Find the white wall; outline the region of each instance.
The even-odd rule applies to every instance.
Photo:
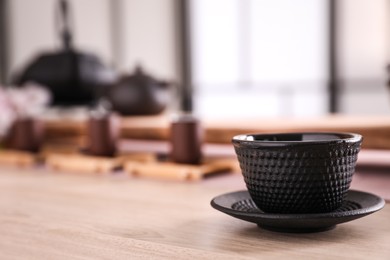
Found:
[[[340,45],[341,49],[340,58],[340,69],[344,78],[366,79],[369,78],[383,78],[385,74],[385,67],[389,62],[389,43],[390,18],[389,20],[390,5],[387,0],[376,0],[372,1],[366,0],[339,0],[340,18],[339,22],[340,26]]]
[[[177,74],[177,65],[175,25],[174,0],[120,0],[122,23],[123,25],[119,32],[122,36],[122,42],[123,54],[126,58],[120,61],[118,65],[119,70],[123,72],[130,72],[139,62],[149,72],[157,77],[169,79],[175,79]]]
[[[345,85],[346,90],[342,92],[340,106],[341,112],[349,114],[390,114],[390,92],[386,85],[387,80],[389,76],[386,71],[386,67],[390,62],[390,57],[389,52],[390,48],[390,3],[386,0],[377,0],[373,1],[363,0],[343,0],[339,2],[340,6],[340,50],[339,57],[341,78]]]

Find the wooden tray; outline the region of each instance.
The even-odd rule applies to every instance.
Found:
[[[212,120],[203,122],[205,129],[205,138],[207,142],[216,143],[231,143],[231,139],[234,135],[246,133],[294,132],[311,131],[354,132],[364,135],[363,147],[374,149],[390,149],[390,116],[361,116],[339,115],[331,115],[313,118],[256,118],[248,119],[232,118],[228,120]],[[126,117],[122,118],[121,127],[121,135],[123,138],[167,140],[169,136],[169,130],[170,118],[165,114],[157,116],[142,116]],[[85,135],[85,122],[58,119],[46,122],[47,139],[62,137],[66,136],[71,137],[79,137]]]
[[[21,167],[30,167],[34,165],[38,162],[39,158],[36,154],[28,152],[13,150],[0,150],[0,165],[12,166]]]
[[[143,163],[132,161],[127,161],[124,165],[124,170],[132,176],[174,180],[187,181],[196,181],[201,179],[207,176],[218,173],[226,173],[234,171],[237,169],[237,165],[236,160],[228,159],[212,159],[205,162],[199,165],[178,164],[171,162],[162,162],[154,161],[156,162]]]
[[[103,157],[93,156],[82,154],[51,153],[46,155],[46,164],[50,169],[69,172],[97,173],[107,173],[112,171],[118,168],[121,168],[126,161],[132,161],[146,163],[155,160],[155,158],[152,154],[148,153],[123,154],[113,157]]]

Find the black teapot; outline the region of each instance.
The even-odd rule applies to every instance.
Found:
[[[116,75],[114,71],[104,66],[96,56],[86,53],[82,53],[75,50],[72,45],[72,34],[69,19],[69,10],[67,1],[61,0],[58,6],[59,13],[57,27],[63,43],[63,49],[57,52],[52,52],[44,53],[39,56],[29,64],[20,75],[16,77],[15,84],[21,86],[25,83],[31,81],[42,85],[48,88],[52,95],[52,105],[74,105],[93,104],[101,94],[107,86],[112,84],[116,79]]]
[[[159,81],[146,74],[140,66],[137,66],[134,73],[131,75],[122,76],[117,82],[107,89],[107,93],[106,96],[111,103],[113,109],[123,115],[152,115],[161,113],[166,107],[169,101],[170,94],[169,87],[169,83],[164,81]]]

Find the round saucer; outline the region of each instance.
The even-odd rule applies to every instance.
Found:
[[[249,195],[247,190],[228,193],[215,197],[211,202],[212,207],[220,211],[236,218],[255,223],[260,227],[271,230],[281,232],[296,232],[296,233],[325,231],[333,228],[338,224],[350,221],[366,216],[379,210],[384,207],[385,201],[381,198],[373,194],[354,190],[350,190],[345,201],[341,207],[333,212],[306,214],[288,214],[266,213],[257,207]]]

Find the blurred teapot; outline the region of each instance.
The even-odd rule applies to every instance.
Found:
[[[61,38],[63,47],[61,50],[54,52],[48,52],[42,53],[26,66],[24,70],[14,80],[16,85],[22,86],[28,82],[35,82],[48,88],[52,95],[52,104],[67,106],[89,104],[94,103],[108,85],[112,84],[116,79],[116,73],[111,69],[103,65],[98,57],[89,53],[78,52],[72,45],[73,34],[71,28],[69,18],[69,6],[67,0],[59,0],[58,3],[57,29]]]
[[[111,103],[113,109],[123,115],[152,115],[161,113],[166,107],[169,101],[169,83],[164,81],[159,81],[148,75],[144,71],[140,66],[137,66],[134,73],[131,75],[122,76],[117,82],[107,89],[107,93],[106,96]]]

